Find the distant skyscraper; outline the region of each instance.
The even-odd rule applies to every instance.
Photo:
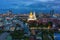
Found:
[[[12,13],[12,11],[10,10],[6,12],[8,13],[6,14],[11,15]]]
[[[50,15],[53,15],[54,14],[54,10],[50,10]]]

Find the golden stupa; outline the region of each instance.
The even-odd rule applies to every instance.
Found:
[[[33,14],[34,13],[30,12],[29,17],[30,18],[32,19],[33,18]]]
[[[28,21],[31,20],[36,20],[36,16],[34,11],[34,13],[30,12],[29,16]]]

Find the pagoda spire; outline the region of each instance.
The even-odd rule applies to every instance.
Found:
[[[35,11],[33,14],[35,21],[37,19],[36,16]]]

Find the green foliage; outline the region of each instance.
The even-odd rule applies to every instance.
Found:
[[[29,40],[29,37],[25,37],[24,40]]]
[[[48,25],[52,26],[52,22],[48,22]]]
[[[1,31],[0,29],[0,34],[3,33],[2,29]]]
[[[11,33],[12,38],[18,39],[22,39],[24,35],[24,32],[22,31],[13,31],[15,32]]]

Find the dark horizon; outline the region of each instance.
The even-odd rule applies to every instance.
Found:
[[[25,9],[0,9],[0,13],[6,13],[10,10],[12,11],[12,13],[16,14],[17,12],[17,14],[21,13],[25,14],[26,13],[27,14],[31,12],[35,12],[39,14],[40,13],[50,13],[52,10],[53,9],[49,10],[43,10],[31,9],[27,9],[29,10]],[[55,13],[56,13],[60,14],[60,11],[58,10],[54,10],[53,8],[54,12]]]

